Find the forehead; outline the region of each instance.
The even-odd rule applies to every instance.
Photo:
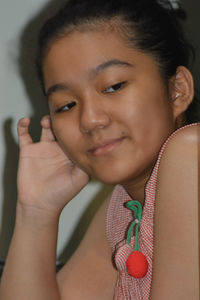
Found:
[[[57,40],[52,43],[46,56],[43,62],[43,67],[44,81],[49,84],[52,84],[52,79],[60,80],[66,76],[70,76],[71,73],[76,77],[85,76],[88,71],[105,62],[111,60],[118,60],[126,62],[127,64],[134,65],[136,68],[140,66],[157,68],[153,59],[148,55],[139,50],[129,46],[121,37],[116,35],[116,33],[101,31],[91,31],[79,32],[75,31]]]
[[[70,60],[74,58],[79,62],[80,61],[85,60],[86,62],[90,60],[94,57],[111,53],[115,54],[116,53],[120,54],[121,52],[133,50],[133,48],[128,47],[128,45],[122,37],[111,31],[103,30],[95,30],[77,31],[77,30],[69,33],[62,37],[54,39],[50,44],[47,49],[48,49],[45,56],[43,60],[43,66],[52,59],[54,60],[55,56],[58,58],[57,54],[59,54]]]

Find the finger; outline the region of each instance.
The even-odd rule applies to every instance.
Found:
[[[27,118],[23,118],[18,121],[17,132],[18,132],[19,146],[22,147],[26,145],[34,143],[29,133],[29,131],[30,119],[26,117]]]
[[[49,142],[51,141],[55,141],[55,136],[52,129],[50,116],[47,115],[42,118],[41,123],[42,128],[40,141],[45,141]]]

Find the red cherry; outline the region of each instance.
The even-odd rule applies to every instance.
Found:
[[[143,253],[142,253],[139,251],[133,251],[129,256],[126,262],[127,269],[129,274],[130,275],[136,278],[140,278],[144,277],[147,273],[148,267],[148,263],[146,258]]]

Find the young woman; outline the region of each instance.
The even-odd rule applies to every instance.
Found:
[[[198,214],[197,175],[199,123],[190,124],[188,110],[194,98],[193,78],[189,70],[190,47],[184,38],[178,18],[182,11],[173,9],[169,1],[137,0],[93,1],[71,0],[66,3],[53,18],[49,19],[40,32],[39,43],[38,68],[43,88],[48,100],[50,116],[46,116],[41,120],[42,130],[40,143],[34,143],[28,131],[30,122],[29,118],[22,118],[18,124],[20,155],[18,178],[18,198],[15,229],[0,289],[0,300],[83,300],[107,300],[115,299],[119,300],[198,299]],[[90,175],[107,184],[116,185],[111,197],[102,200],[102,204],[78,249],[57,275],[55,268],[57,233],[59,217],[64,206],[88,183]],[[140,257],[130,263],[129,259],[134,249]],[[134,272],[142,253],[143,263]]]

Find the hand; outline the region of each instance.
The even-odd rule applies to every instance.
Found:
[[[60,213],[65,205],[89,182],[89,176],[72,162],[61,149],[52,131],[51,124],[49,116],[45,116],[41,121],[42,130],[40,142],[34,143],[30,135],[28,130],[30,123],[30,118],[22,118],[18,123],[18,132],[20,151],[20,155],[18,173],[18,204],[26,208],[34,208],[54,211]]]

